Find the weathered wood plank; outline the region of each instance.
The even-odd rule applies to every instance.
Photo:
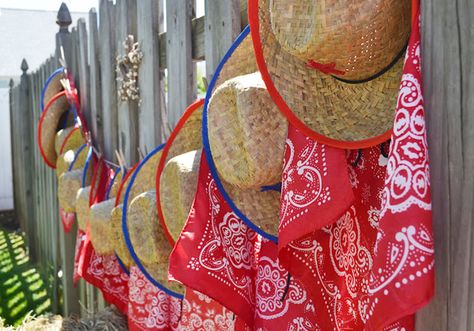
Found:
[[[205,60],[205,45],[204,41],[205,37],[205,16],[200,17],[192,19],[192,57],[193,61],[201,61]],[[166,32],[162,32],[164,33],[160,33],[159,39],[160,59],[160,67],[163,69],[167,67],[166,48]],[[241,22],[241,30],[243,30],[248,23],[247,8],[247,0],[240,0],[241,2],[240,8]]]
[[[89,66],[90,72],[89,88],[90,92],[89,97],[89,102],[91,114],[91,121],[89,127],[92,133],[92,137],[95,145],[103,148],[104,144],[104,137],[102,117],[103,115],[101,93],[101,77],[100,72],[101,72],[99,60],[99,47],[100,49],[98,31],[97,14],[94,8],[89,11]]]
[[[431,175],[436,254],[436,292],[434,301],[417,316],[417,328],[421,330],[474,330],[473,312],[474,284],[473,224],[474,181],[472,175],[474,168],[474,141],[473,116],[474,100],[471,93],[465,92],[472,90],[474,68],[471,61],[474,50],[471,42],[473,8],[464,1],[458,0],[449,2],[436,0],[422,1],[423,61],[424,86],[428,125],[428,135],[430,147]]]
[[[240,0],[205,0],[205,25],[204,38],[206,66],[206,75],[209,82],[212,77],[216,68],[223,56],[230,46],[241,30]]]
[[[117,98],[118,108],[118,119],[119,145],[124,154],[126,161],[129,165],[134,164],[138,161],[138,102],[133,100],[127,101],[121,101],[116,95],[111,97]],[[136,36],[137,5],[136,1],[128,0],[117,0],[116,5],[117,10],[116,23],[116,38],[117,56],[121,56],[125,55],[126,51],[123,44],[126,40],[128,35]],[[115,70],[115,62],[114,67]]]
[[[88,49],[88,37],[85,20],[82,18],[80,18],[77,23],[77,52],[78,72],[74,74],[77,75],[79,84],[78,85],[78,89],[80,97],[81,110],[85,117],[89,127],[92,122],[90,100],[90,86],[89,69],[88,58],[89,54]]]
[[[137,2],[137,40],[143,55],[143,59],[139,69],[139,87],[141,102],[139,106],[139,117],[138,121],[139,133],[139,147],[145,153],[151,150],[160,143],[161,135],[161,95],[159,92],[162,88],[160,82],[160,71],[159,56],[160,52],[159,45],[159,25],[160,9],[158,0],[144,0]]]
[[[167,46],[166,50],[167,54],[168,82],[168,120],[171,126],[174,127],[181,115],[189,104],[194,100],[196,94],[194,73],[192,59],[192,49],[191,26],[193,1],[189,0],[181,1],[168,1],[166,6],[167,22]]]
[[[117,100],[116,78],[115,71],[115,52],[116,47],[115,36],[115,7],[111,1],[105,0],[101,0],[99,4],[99,41],[100,70],[101,76],[101,94],[103,118],[102,118],[104,137],[104,145],[98,147],[103,148],[103,152],[105,157],[110,160],[114,159],[114,151],[117,149],[118,143]]]

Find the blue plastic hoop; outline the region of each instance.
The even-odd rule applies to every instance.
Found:
[[[132,188],[136,178],[140,170],[146,163],[151,157],[164,148],[164,144],[162,144],[149,153],[139,164],[134,172],[131,176],[130,180],[127,186],[124,197],[122,211],[122,229],[125,241],[131,256],[134,261],[139,269],[150,282],[158,288],[168,294],[179,299],[183,299],[184,296],[169,289],[159,282],[152,277],[148,272],[138,257],[131,242],[127,224],[127,212],[129,197]]]
[[[249,219],[243,213],[235,204],[226,191],[219,177],[213,158],[209,142],[208,125],[208,107],[215,85],[224,66],[237,48],[241,43],[250,33],[250,26],[247,26],[236,39],[222,59],[217,67],[208,87],[206,94],[202,117],[202,137],[203,147],[211,174],[215,181],[216,185],[223,196],[225,200],[237,216],[245,222],[247,226],[260,235],[276,243],[278,242],[278,238],[262,230]]]

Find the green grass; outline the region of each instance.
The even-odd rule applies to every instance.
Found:
[[[47,289],[49,288],[47,278],[40,274],[37,267],[31,264],[25,248],[25,244],[22,236],[13,232],[9,232],[0,228],[0,317],[4,320],[5,324],[15,326],[20,324],[26,315],[30,312],[34,315],[39,315],[51,311],[51,300]]]

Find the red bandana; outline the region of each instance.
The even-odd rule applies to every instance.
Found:
[[[114,305],[125,314],[127,314],[128,308],[128,283],[129,277],[126,272],[122,269],[115,255],[105,256],[97,255],[91,243],[88,229],[85,233],[79,230],[76,245],[76,251],[75,276],[76,282],[79,276],[101,290],[106,301]],[[94,186],[91,190],[89,203],[92,205],[104,200],[110,178],[110,170],[103,159],[99,159],[94,166],[94,174],[92,180]]]
[[[59,210],[60,218],[63,225],[63,228],[65,233],[69,233],[71,230],[75,220],[75,213],[71,212],[70,213],[66,212],[60,207]]]
[[[128,300],[128,325],[130,330],[176,330],[181,313],[181,300],[171,296],[160,290],[145,277],[138,267],[132,266],[130,269],[130,279],[128,283],[129,291]]]
[[[170,276],[184,284],[212,298],[234,312],[252,328],[257,327],[270,330],[291,328],[297,320],[306,325],[316,326],[314,308],[306,291],[301,284],[290,277],[288,284],[288,274],[280,265],[277,258],[277,245],[263,238],[249,228],[230,208],[219,191],[209,170],[205,155],[202,155],[199,173],[198,187],[193,207],[180,237],[170,257]]]
[[[410,41],[402,78],[390,148],[386,151],[388,144],[349,153],[345,162],[341,161],[330,168],[325,166],[339,153],[340,160],[344,155],[343,151],[318,144],[293,128],[289,128],[283,177],[280,234],[280,258],[282,263],[292,275],[301,280],[314,302],[320,326],[323,330],[414,330],[412,314],[429,301],[433,294],[434,282],[433,262],[434,258],[431,218],[431,205],[427,148],[423,104],[421,89],[419,25],[415,24]],[[335,193],[334,182],[348,177],[353,188],[343,187],[349,192]],[[342,208],[341,204],[350,194],[350,190],[355,198],[349,208]],[[306,228],[306,234],[300,232]]]
[[[234,330],[234,323],[235,315],[230,311],[205,295],[191,289],[187,289],[182,304],[182,315],[177,330],[184,331],[205,331],[209,330],[218,331]]]

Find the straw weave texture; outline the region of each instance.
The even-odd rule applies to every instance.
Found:
[[[57,99],[52,103],[44,116],[42,124],[41,133],[41,142],[45,157],[51,164],[55,164],[57,156],[55,148],[55,138],[57,131],[58,125],[61,117],[68,107],[67,97],[63,95]]]
[[[43,101],[44,99],[44,105],[46,105],[54,96],[55,95],[63,90],[63,87],[60,80],[66,77],[64,73],[58,73],[51,79],[45,91]]]
[[[396,56],[404,46],[408,40],[410,29],[411,0],[359,0],[347,2],[343,1],[271,0],[260,1],[263,10],[269,11],[269,24],[263,27],[272,30],[276,39],[284,51],[305,62],[310,59],[320,63],[336,63],[336,68],[346,73],[340,77],[347,79],[360,80],[369,77],[385,68]]]
[[[200,150],[185,153],[170,159],[167,163],[161,175],[160,186],[160,201],[166,226],[173,240],[177,241],[184,226],[193,203],[197,187],[198,173],[202,151]]]
[[[87,226],[89,221],[90,208],[89,203],[89,198],[91,189],[91,185],[86,187],[81,188],[77,191],[76,200],[76,216],[78,224],[79,229],[85,232],[87,230]]]
[[[73,150],[78,148],[86,142],[80,130],[72,126],[64,129],[59,130],[56,135],[55,140],[55,150],[57,155],[61,154],[61,148],[64,142],[63,153],[69,150]],[[69,137],[69,135],[72,131],[72,133]],[[65,141],[67,137],[67,141]]]
[[[274,236],[278,236],[278,231],[280,211],[280,192],[271,190],[262,192],[258,189],[251,189],[241,190],[227,183],[223,182],[224,188],[240,211],[253,223],[266,232]]]
[[[73,150],[71,149],[62,154],[57,158],[56,165],[56,174],[58,178],[64,173],[69,170],[70,165],[74,160],[74,163],[71,170],[83,168],[86,162],[88,152],[87,148],[83,148],[80,152],[79,149]]]
[[[77,169],[70,171],[66,172],[61,175],[58,180],[58,198],[59,206],[66,212],[76,212],[76,198],[78,190],[81,188],[82,183],[83,169]],[[92,171],[89,169],[86,180],[86,184],[90,183],[92,175]]]
[[[156,207],[156,192],[153,190],[138,195],[131,203],[127,215],[127,224],[131,242],[138,257],[142,262],[148,265],[159,263],[168,263],[171,247],[165,236],[162,226],[158,219]]]
[[[114,243],[112,240],[111,215],[115,204],[115,200],[114,198],[94,204],[90,209],[90,215],[89,222],[90,238],[96,252],[101,255],[112,255],[114,252]]]
[[[255,188],[276,183],[281,180],[283,157],[288,126],[287,121],[279,111],[271,98],[259,73],[241,76],[228,80],[215,90],[209,104],[209,140],[214,160],[220,177],[227,182],[240,188]]]
[[[131,256],[127,247],[123,236],[122,225],[122,209],[124,205],[120,204],[113,208],[111,215],[111,226],[110,235],[111,239],[114,244],[114,249],[116,254],[122,261],[127,268],[129,268],[135,264]]]
[[[191,151],[199,149],[202,147],[202,134],[201,130],[202,126],[202,113],[203,107],[198,107],[200,108],[195,109],[176,136],[169,150],[166,161],[168,161],[172,158],[178,155]]]
[[[378,136],[389,130],[393,124],[394,114],[402,71],[403,61],[402,58],[390,69],[381,76],[368,82],[359,84],[350,84],[339,81],[328,75],[323,74],[319,71],[308,67],[307,62],[285,51],[273,33],[269,10],[270,0],[259,0],[260,37],[262,44],[265,61],[273,83],[285,102],[294,114],[312,130],[329,138],[346,141],[356,141]],[[409,8],[403,11],[408,11],[408,16],[399,22],[400,28],[403,32],[403,36],[408,36],[408,32],[401,27],[409,23]],[[363,59],[360,65],[367,66],[370,70],[377,67]],[[402,49],[408,38],[400,37],[402,44],[397,49],[397,53]],[[391,54],[390,59],[385,55],[384,62],[387,66],[396,54]],[[400,3],[406,3],[406,0],[396,0]],[[355,1],[358,4],[367,1]],[[344,53],[351,53],[346,48]],[[359,67],[355,72],[362,72]],[[281,21],[275,24],[284,25]],[[344,79],[352,77],[348,74]],[[387,29],[381,27],[382,32]],[[395,1],[391,0],[393,7]],[[283,2],[277,2],[283,6]]]

